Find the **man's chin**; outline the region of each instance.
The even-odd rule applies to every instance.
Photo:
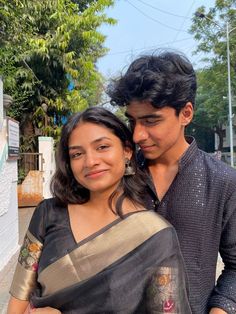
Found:
[[[159,156],[159,154],[152,152],[142,151],[143,155],[145,158],[145,159],[154,160],[158,158]]]

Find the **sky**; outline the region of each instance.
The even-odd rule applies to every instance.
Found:
[[[195,11],[201,6],[208,8],[214,6],[215,0],[116,0],[115,5],[106,11],[107,16],[117,19],[117,24],[112,26],[104,25],[101,27],[100,31],[107,36],[105,46],[110,50],[105,56],[98,61],[97,65],[100,72],[108,79],[117,75],[126,70],[128,65],[141,54],[153,52],[159,48],[164,48],[175,49],[184,53],[190,60],[193,64],[195,68],[201,65],[202,54],[193,55],[194,50],[196,49],[197,43],[188,32],[191,25],[191,19]]]

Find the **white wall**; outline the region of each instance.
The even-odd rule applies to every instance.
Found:
[[[0,78],[0,131],[2,130],[3,124],[3,83],[1,77]]]
[[[7,161],[7,154],[8,153],[7,146],[7,140],[6,119],[3,118],[3,110],[0,110],[0,121],[2,121],[2,126],[0,130],[0,270],[5,266],[13,254],[17,251],[18,247],[19,234],[18,231],[18,214],[17,191],[17,161]],[[0,107],[3,103],[2,94],[3,96],[2,88],[2,84],[0,84]]]
[[[40,136],[39,138],[38,136],[38,152],[43,154],[43,169],[40,169],[40,164],[38,169],[43,170],[43,197],[46,198],[50,198],[51,196],[50,189],[50,185],[51,179],[55,171],[55,167],[54,146],[54,142],[53,138]]]

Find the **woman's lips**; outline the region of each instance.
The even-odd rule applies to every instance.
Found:
[[[88,178],[96,178],[102,175],[106,172],[107,172],[107,169],[104,169],[100,170],[92,171],[86,174],[85,177]]]

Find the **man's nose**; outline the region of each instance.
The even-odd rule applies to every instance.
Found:
[[[137,144],[147,139],[148,138],[148,134],[146,130],[145,126],[141,125],[143,124],[137,123],[136,124],[133,130],[133,141]]]

